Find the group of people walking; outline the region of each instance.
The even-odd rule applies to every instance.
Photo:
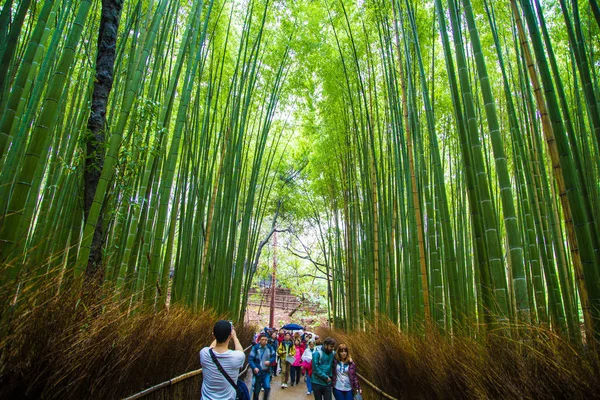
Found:
[[[301,335],[297,333],[293,335],[283,330],[271,331],[266,328],[260,334],[248,357],[248,363],[253,373],[252,394],[254,400],[258,400],[261,392],[264,392],[263,399],[268,400],[271,387],[271,378],[281,373],[281,389],[288,388],[288,379],[291,386],[299,385],[303,375],[306,383],[307,395],[313,394],[316,400],[331,400],[333,395],[336,400],[350,400],[361,397],[361,390],[356,371],[356,365],[350,356],[348,346],[344,344],[337,344],[334,338],[328,337],[321,343],[318,337],[314,338],[308,333]],[[203,371],[202,399],[207,400],[219,399],[232,400],[236,398],[235,385],[230,384],[238,379],[240,369],[243,365],[245,356],[232,324],[227,321],[218,321],[213,330],[215,341],[208,347],[201,350],[200,359]],[[234,342],[235,350],[228,350],[229,340]],[[219,368],[215,363],[215,359],[223,366]]]

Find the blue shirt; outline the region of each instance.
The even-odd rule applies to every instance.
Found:
[[[252,370],[256,368],[263,371],[270,368],[264,364],[267,360],[271,363],[275,363],[275,353],[271,346],[267,345],[263,348],[260,344],[256,344],[258,345],[253,346],[248,358],[248,362]]]

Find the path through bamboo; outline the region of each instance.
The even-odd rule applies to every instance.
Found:
[[[288,382],[288,388],[281,388],[281,373],[272,379],[271,384],[271,391],[270,400],[299,400],[306,399],[310,400],[314,398],[313,394],[308,394],[304,375],[302,376],[298,385],[292,386]],[[159,390],[186,380],[200,374],[201,368],[187,373],[144,390],[123,400],[133,400],[145,397]],[[364,386],[370,386],[374,392],[373,397],[365,396],[365,398],[397,400],[389,395],[376,386],[361,375],[358,375]],[[247,372],[245,382],[252,393],[252,374]],[[263,391],[258,398],[263,399],[264,393]],[[248,346],[245,350],[246,352],[249,348]]]
[[[313,400],[315,395],[307,395],[307,391],[306,384],[302,376],[299,385],[291,386],[288,381],[288,388],[281,388],[281,373],[271,379],[271,393],[269,397],[270,400]],[[248,373],[247,382],[249,389],[251,386],[252,376]],[[264,391],[260,393],[259,399],[262,400]]]

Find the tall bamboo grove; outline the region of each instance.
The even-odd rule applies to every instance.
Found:
[[[245,312],[241,294],[247,292],[253,276],[253,261],[275,174],[282,130],[274,118],[287,71],[289,34],[271,29],[273,17],[270,1],[241,2],[202,0],[186,2],[174,0],[124,1],[116,48],[114,82],[108,101],[103,143],[99,144],[106,157],[88,216],[84,216],[82,196],[87,127],[94,76],[95,47],[101,1],[46,0],[37,2],[7,1],[2,9],[0,107],[0,249],[3,319],[27,296],[34,296],[40,288],[52,292],[82,289],[93,238],[100,224],[103,232],[103,281],[115,288],[116,298],[127,308],[162,309],[168,302],[198,309],[210,307],[238,318]]]
[[[332,65],[321,69],[324,86],[320,105],[336,112],[321,116],[337,161],[321,194],[336,217],[331,225],[340,238],[332,248],[334,281],[346,283],[335,285],[334,316],[336,325],[357,330],[384,315],[409,332],[433,327],[446,332],[478,334],[487,329],[510,335],[530,323],[548,326],[579,344],[582,340],[580,324],[584,327],[586,341],[600,337],[599,272],[599,200],[598,75],[597,50],[600,27],[587,3],[561,1],[558,8],[534,0],[515,0],[501,4],[492,1],[440,0],[424,3],[410,0],[368,1],[357,4],[330,0],[321,27],[328,32]]]
[[[158,310],[170,302],[198,310],[209,307],[243,317],[263,224],[271,212],[278,165],[285,156],[282,102],[295,115],[290,120],[306,147],[311,195],[319,196],[326,209],[316,211],[327,235],[326,260],[333,325],[359,330],[385,316],[409,333],[431,328],[450,334],[481,335],[488,331],[517,338],[529,323],[546,326],[579,344],[600,338],[600,105],[598,49],[600,33],[597,1],[473,0],[325,0],[318,1],[124,0],[115,56],[114,82],[108,99],[103,148],[104,161],[89,212],[83,208],[85,143],[93,142],[87,127],[95,76],[95,42],[102,2],[98,0],[7,0],[0,12],[0,251],[3,311],[15,310],[23,296],[34,296],[38,290],[81,290],[97,232],[102,232],[103,281],[114,287],[114,299],[129,309]]]

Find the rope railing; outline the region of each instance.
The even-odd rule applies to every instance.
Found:
[[[368,380],[363,376],[357,373],[357,376],[369,386],[377,393],[382,397],[391,400],[398,400],[390,395],[384,392],[384,391]]]
[[[146,396],[156,391],[194,377],[202,373],[202,368],[194,370],[178,376],[166,381],[153,386],[133,395],[123,399],[124,400],[135,400]],[[390,400],[399,400],[394,397],[386,393],[363,376],[357,373],[357,376],[381,397]],[[249,365],[248,362],[240,373],[240,376],[247,372]],[[247,352],[252,346],[248,346],[242,351]]]
[[[202,368],[194,370],[181,375],[153,386],[131,396],[125,398],[122,400],[133,400],[141,398],[146,396],[153,392],[158,390],[175,384],[193,377],[198,375],[202,373]],[[245,367],[240,373],[242,376],[247,370],[250,364],[246,363]],[[251,345],[242,350],[245,352],[249,350],[252,346]]]

